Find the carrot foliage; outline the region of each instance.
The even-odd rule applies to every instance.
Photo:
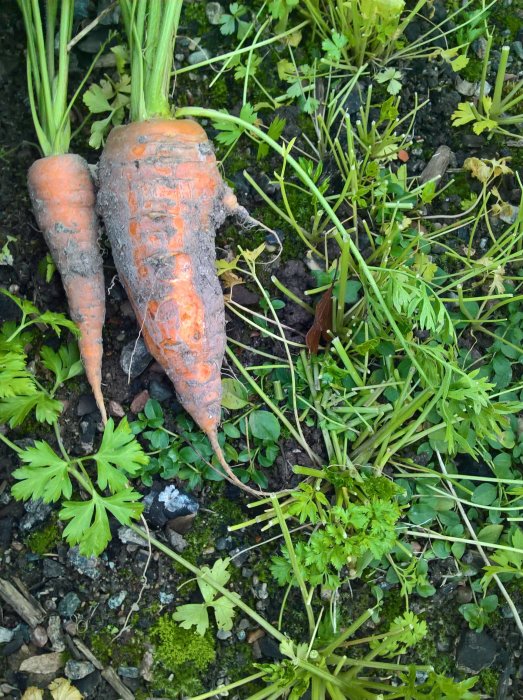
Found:
[[[47,0],[43,4],[37,0],[17,0],[22,14],[27,38],[27,75],[28,93],[33,121],[40,147],[44,156],[64,154],[68,152],[71,138],[70,114],[72,107],[88,79],[99,57],[104,50],[107,42],[103,43],[73,96],[68,101],[69,66],[74,14],[74,0]],[[57,49],[54,38],[58,32]],[[42,4],[45,8],[43,14],[41,8]]]
[[[27,76],[30,104],[34,124],[40,146],[45,156],[68,153],[70,138],[70,128],[69,113],[72,105],[67,103],[67,97],[69,58],[68,45],[72,33],[74,9],[74,0],[48,0],[45,4],[45,17],[43,18],[38,0],[18,0],[27,35]],[[55,35],[58,23],[58,58],[55,54]]]
[[[169,104],[169,94],[175,38],[177,33],[182,5],[182,0],[172,0],[168,2],[161,0],[120,0],[120,7],[130,52],[132,82],[131,87],[131,103],[130,108],[132,121],[141,121],[154,117],[171,117],[171,110]]]

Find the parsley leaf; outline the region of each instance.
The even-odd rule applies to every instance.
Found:
[[[126,487],[127,481],[125,474],[136,475],[142,468],[148,464],[149,459],[137,441],[125,417],[115,429],[113,419],[109,419],[105,428],[102,442],[98,452],[91,457],[96,461],[98,469],[97,484],[102,489],[109,487],[113,493]]]
[[[23,466],[13,471],[13,477],[19,480],[12,488],[12,494],[17,500],[41,499],[45,502],[56,502],[61,497],[70,498],[72,494],[72,486],[68,471],[68,464],[58,456],[46,441],[36,441],[34,446],[26,449],[20,453],[20,459],[28,466]]]

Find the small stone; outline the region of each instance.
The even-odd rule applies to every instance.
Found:
[[[231,299],[236,303],[242,306],[256,306],[259,302],[260,298],[259,295],[253,292],[246,287],[245,284],[237,284],[232,287],[231,294]]]
[[[182,535],[186,533],[191,529],[193,522],[195,518],[195,514],[190,514],[188,515],[180,516],[172,519],[168,521],[169,528]]]
[[[66,633],[73,637],[77,635],[78,633],[78,627],[75,621],[69,620],[64,625],[64,629]]]
[[[220,24],[220,20],[224,13],[224,8],[217,2],[208,2],[206,6],[206,15],[208,20],[211,25],[216,26]]]
[[[124,601],[127,596],[127,591],[123,590],[108,598],[107,604],[110,609],[115,610],[119,609],[122,605]]]
[[[121,418],[125,417],[125,412],[121,404],[113,400],[108,402],[108,409],[109,415],[114,417]]]
[[[181,534],[170,528],[169,528],[167,532],[169,540],[171,546],[176,552],[181,553],[188,547],[188,543]]]
[[[508,204],[507,204],[503,206],[501,211],[499,215],[499,219],[504,222],[508,224],[513,224],[518,219],[519,215],[520,207]]]
[[[47,633],[45,629],[42,625],[38,625],[32,630],[30,636],[31,636],[31,640],[35,645],[36,647],[41,648],[45,646],[48,641],[48,637]]]
[[[154,657],[152,651],[148,648],[143,655],[141,664],[140,669],[140,674],[143,679],[147,682],[152,682],[153,678]]]
[[[149,521],[153,526],[162,527],[170,520],[169,526],[182,534],[179,527],[174,527],[173,520],[182,517],[190,516],[192,520],[199,509],[199,503],[193,496],[183,491],[178,489],[174,485],[170,484],[160,490],[153,490],[146,495],[143,500]]]
[[[241,642],[246,640],[246,631],[244,630],[238,630],[236,634],[237,639]]]
[[[14,636],[15,631],[13,630],[15,629],[4,628],[6,627],[0,627],[0,644],[4,644],[10,642]]]
[[[458,76],[456,79],[456,89],[461,95],[468,96],[475,96],[479,89],[479,83],[473,82],[462,79]]]
[[[45,558],[43,564],[43,574],[44,578],[59,578],[65,576],[65,567],[61,564],[49,558]]]
[[[79,680],[86,677],[95,670],[94,666],[90,661],[86,661],[68,660],[66,664],[64,669],[66,677],[71,680]]]
[[[129,527],[122,526],[117,530],[118,537],[122,543],[127,544],[135,544],[141,546],[145,546],[146,541],[136,533]]]
[[[51,506],[40,499],[26,501],[24,505],[26,511],[25,515],[20,519],[19,528],[22,532],[26,532],[30,530],[36,529],[36,526],[44,522],[51,512]]]
[[[81,602],[79,596],[74,592],[68,592],[63,598],[58,605],[58,611],[61,616],[70,618],[75,613],[79,606]]]
[[[67,552],[67,557],[72,566],[80,573],[87,576],[93,580],[97,579],[100,575],[100,561],[96,556],[86,557],[79,553],[78,547],[73,547]]]
[[[91,698],[95,700],[102,697],[106,697],[106,685],[103,689],[101,688],[102,678],[100,672],[97,670],[81,679],[77,680],[74,685],[85,699]]]
[[[230,546],[231,548],[232,542],[233,542],[232,537],[228,536],[224,537],[221,537],[216,540],[216,548],[218,551],[222,551],[227,550]]]
[[[97,421],[88,416],[79,423],[80,431],[80,449],[86,454],[93,451],[94,441],[97,429]]]
[[[172,388],[165,383],[156,379],[152,379],[149,384],[149,393],[151,398],[156,400],[161,403],[170,399],[174,398],[174,392]]]
[[[20,672],[39,674],[52,674],[57,672],[63,666],[62,653],[60,652],[54,652],[30,657],[21,662],[19,669]]]
[[[232,637],[232,632],[228,630],[219,629],[216,636],[218,640],[223,641],[224,641]]]
[[[465,604],[471,602],[473,595],[471,588],[467,586],[459,586],[456,592],[456,600],[460,605]]]
[[[498,646],[495,640],[485,632],[477,632],[473,630],[467,630],[462,636],[458,645],[456,657],[456,662],[459,669],[469,673],[475,674],[479,673],[484,669],[490,667],[494,662],[498,652]]]
[[[242,548],[238,547],[229,552],[229,555],[233,564],[237,568],[241,568],[246,561],[248,560],[250,553],[249,551],[242,551]]]
[[[159,595],[159,599],[161,604],[164,605],[169,605],[174,599],[174,594],[165,592],[160,590]]]
[[[53,651],[60,652],[65,651],[65,645],[63,637],[60,617],[57,615],[50,615],[47,626],[47,633],[52,646]]]
[[[135,396],[130,406],[130,410],[135,414],[140,413],[144,409],[146,404],[150,397],[148,390],[144,390]]]
[[[139,668],[135,667],[121,666],[118,669],[118,675],[124,678],[129,678],[134,679],[139,678],[140,674]]]
[[[265,600],[267,599],[269,595],[267,587],[267,583],[263,582],[258,585],[254,588],[253,592],[256,598],[260,600]]]
[[[517,40],[512,43],[511,47],[518,57],[523,60],[523,44],[521,41]]]
[[[121,352],[120,361],[120,366],[126,377],[132,380],[143,373],[153,359],[147,349],[143,338],[139,338],[131,341],[124,346]]]
[[[76,413],[78,417],[82,417],[92,413],[98,410],[95,399],[92,395],[81,395],[78,401]]]
[[[195,65],[207,61],[211,56],[210,52],[203,48],[198,50],[191,53],[188,57],[188,61],[189,65]]]
[[[123,316],[133,319],[135,316],[134,310],[131,304],[128,300],[126,300],[120,305],[120,310]]]
[[[14,520],[12,517],[5,517],[0,519],[0,552],[7,549],[11,543],[12,532]]]
[[[264,630],[260,628],[256,628],[258,629],[252,630],[250,631],[247,636],[247,643],[249,644],[253,644],[263,637],[265,634]]]

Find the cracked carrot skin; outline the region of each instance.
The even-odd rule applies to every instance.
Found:
[[[35,161],[28,171],[28,188],[36,220],[43,234],[55,264],[60,274],[68,302],[71,318],[80,328],[79,348],[86,375],[105,424],[107,418],[101,387],[101,375],[103,350],[102,333],[105,317],[105,290],[102,258],[98,243],[99,230],[95,207],[96,198],[94,184],[86,161],[74,153],[50,156]]]
[[[133,306],[148,349],[164,369],[175,387],[180,403],[209,437],[216,434],[221,414],[221,368],[226,342],[223,294],[215,270],[215,230],[237,206],[236,198],[221,178],[212,148],[203,129],[195,122],[188,120],[153,119],[116,128],[110,133],[99,164],[99,186],[98,205],[106,226],[119,276]]]

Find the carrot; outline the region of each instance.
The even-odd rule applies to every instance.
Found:
[[[191,120],[172,120],[169,102],[170,74],[174,44],[182,2],[177,0],[166,3],[147,0],[138,5],[132,0],[119,0],[131,54],[131,124],[117,127],[110,133],[99,163],[98,205],[111,245],[116,268],[134,309],[148,349],[163,368],[174,385],[179,401],[207,436],[228,479],[237,486],[257,496],[261,493],[246,486],[237,478],[225,459],[218,441],[218,430],[221,414],[221,369],[226,343],[224,301],[215,268],[215,231],[229,213],[243,211],[220,175],[212,148],[203,129]]]
[[[203,129],[195,122],[188,120],[153,119],[112,129],[99,163],[99,187],[98,204],[112,248],[115,265],[135,312],[148,349],[163,368],[175,387],[180,403],[207,436],[226,474],[233,483],[256,495],[261,493],[241,484],[226,462],[216,436],[221,414],[221,369],[226,343],[224,305],[223,295],[215,269],[215,230],[238,206],[235,196],[222,180],[211,146]]]
[[[88,165],[84,159],[74,154],[61,154],[38,159],[30,168],[28,175],[28,187],[35,216],[62,279],[72,319],[80,328],[79,348],[86,374],[104,423],[107,419],[101,387],[102,348],[102,332],[105,315],[105,292],[102,259],[98,245],[98,224],[95,212],[95,191]]]
[[[39,3],[31,0],[19,0],[27,37],[28,87],[33,122],[44,157],[34,163],[28,172],[28,186],[36,220],[42,232],[63,282],[71,316],[80,328],[79,347],[85,370],[104,423],[107,419],[101,388],[102,344],[102,331],[105,315],[105,293],[102,260],[98,244],[98,226],[95,209],[95,190],[87,162],[79,156],[68,153],[70,141],[70,121],[69,116],[73,101],[67,102],[69,55],[67,47],[72,35],[74,0],[50,0],[45,3],[45,32]],[[55,57],[55,32],[58,16],[58,61]]]

